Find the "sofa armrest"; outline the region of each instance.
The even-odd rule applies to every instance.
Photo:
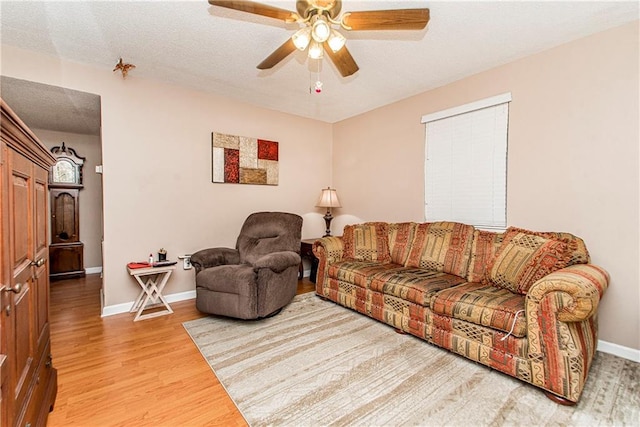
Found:
[[[343,256],[343,242],[342,237],[329,236],[331,237],[324,237],[315,241],[313,245],[312,250],[318,261],[318,266],[316,280],[316,293],[322,296],[324,295],[323,288],[328,285],[327,281],[328,267],[331,264],[341,260]]]
[[[590,264],[578,264],[554,272],[537,281],[529,290],[527,294],[527,318],[530,311],[538,311],[540,305],[544,299],[553,296],[555,302],[551,305],[556,314],[558,320],[564,322],[578,322],[588,319],[596,313],[600,301],[609,284],[609,275],[603,268]]]
[[[258,259],[253,265],[255,270],[263,268],[267,268],[276,273],[279,273],[291,267],[298,267],[301,261],[300,255],[291,251],[280,251],[267,254]]]
[[[601,268],[590,264],[578,264],[559,270],[544,277],[535,283],[527,293],[525,306],[527,323],[528,357],[532,372],[531,382],[571,401],[577,402],[584,386],[586,377],[597,347],[597,310],[599,302],[607,288],[609,281],[609,274]]]
[[[221,265],[236,264],[240,264],[240,258],[239,253],[237,250],[229,248],[209,248],[198,251],[190,256],[190,260],[195,269],[196,274],[197,274],[204,269],[214,267]]]

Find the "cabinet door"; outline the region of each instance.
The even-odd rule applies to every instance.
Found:
[[[33,285],[32,264],[35,254],[35,244],[37,240],[35,229],[35,214],[33,165],[28,159],[12,150],[8,150],[9,183],[9,201],[8,205],[10,242],[9,251],[10,290],[4,293],[9,295],[8,307],[5,307],[5,317],[8,309],[8,335],[9,347],[8,356],[11,369],[10,375],[14,401],[14,407],[18,412],[23,407],[27,398],[27,393],[35,370],[36,336],[35,290]],[[19,413],[13,414],[18,417]]]
[[[48,279],[49,271],[49,265],[48,258],[49,254],[47,242],[48,230],[48,208],[47,203],[48,199],[47,188],[48,171],[40,167],[34,166],[34,196],[35,244],[34,269],[33,274],[36,304],[37,310],[35,324],[36,322],[36,332],[38,355],[42,352],[49,336],[48,325],[49,291],[49,283]]]
[[[12,406],[10,403],[9,369],[7,356],[8,352],[8,325],[5,327],[6,319],[4,309],[8,302],[7,300],[8,296],[5,290],[9,282],[7,263],[8,257],[8,249],[5,243],[8,239],[8,218],[5,214],[5,208],[8,202],[8,194],[5,175],[6,171],[6,147],[4,143],[0,143],[0,247],[0,427],[9,426],[9,421],[11,418]]]

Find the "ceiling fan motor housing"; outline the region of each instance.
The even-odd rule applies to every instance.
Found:
[[[311,14],[316,14],[321,11],[333,19],[334,19],[339,15],[342,5],[342,0],[297,0],[296,4],[296,8],[300,17],[307,19]]]

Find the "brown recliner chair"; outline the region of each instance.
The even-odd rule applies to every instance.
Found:
[[[259,212],[252,214],[245,220],[236,243],[236,248],[217,248],[203,249],[191,255],[191,262],[195,268],[196,276],[196,307],[201,312],[243,319],[253,319],[266,317],[276,314],[293,299],[297,292],[298,269],[301,259],[299,254],[301,239],[302,218],[295,214],[279,212]]]

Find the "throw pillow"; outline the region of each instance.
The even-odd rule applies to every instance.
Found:
[[[363,224],[349,225],[345,226],[343,232],[343,246],[344,244],[343,258],[352,260],[365,261],[390,262],[390,255],[388,245],[388,224],[381,222],[371,222]]]
[[[417,226],[409,256],[405,264],[408,267],[414,267],[466,277],[469,265],[474,228],[473,226],[455,222],[436,222],[432,223],[422,223]]]
[[[487,271],[487,267],[499,249],[506,234],[482,230],[475,230],[472,247],[471,258],[467,279],[470,282],[480,283],[484,281]]]
[[[568,245],[568,250],[571,256],[570,258],[569,265],[580,264],[586,264],[590,262],[590,256],[585,244],[582,239],[570,233],[562,232],[536,232],[524,229],[513,227],[511,227],[507,230],[518,231],[525,233],[538,235],[550,239],[562,241]]]
[[[553,239],[549,239],[535,233],[526,233],[516,229],[508,229],[502,244],[487,269],[487,276],[485,282],[498,287],[504,288],[516,293],[525,294],[536,281],[547,275],[568,265],[571,256],[566,243]]]

